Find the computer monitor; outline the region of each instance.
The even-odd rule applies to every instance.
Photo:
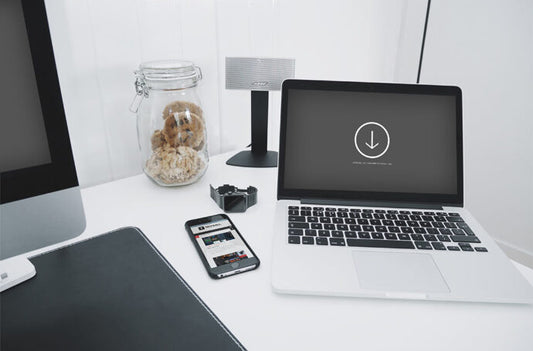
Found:
[[[0,7],[0,261],[8,258],[75,237],[85,230],[85,219],[63,106],[45,7],[44,0],[0,0]],[[8,275],[4,271],[2,279]]]

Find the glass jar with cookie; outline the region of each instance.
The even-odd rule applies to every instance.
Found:
[[[196,89],[198,82],[202,79],[201,70],[191,62],[172,60],[168,61],[154,61],[142,63],[134,74],[136,78],[135,85],[137,94],[130,109],[137,114],[137,130],[143,171],[150,178],[158,184],[164,186],[174,186],[190,184],[198,180],[206,171],[208,164],[206,125],[202,108]]]

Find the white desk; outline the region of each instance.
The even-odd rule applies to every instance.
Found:
[[[212,157],[207,174],[196,184],[179,188],[161,188],[142,175],[81,190],[87,218],[87,230],[76,241],[123,226],[138,226],[145,233],[167,259],[246,347],[250,350],[496,350],[533,350],[533,305],[517,305],[389,300],[280,295],[272,292],[270,284],[271,268],[271,230],[276,195],[277,169],[255,169],[225,166],[225,161],[233,153]],[[186,220],[222,212],[209,197],[209,183],[215,186],[229,183],[242,187],[253,185],[258,188],[258,203],[243,214],[229,214],[232,219],[261,260],[261,266],[257,270],[221,280],[210,279],[183,227]],[[533,285],[533,270],[516,263],[520,270]]]

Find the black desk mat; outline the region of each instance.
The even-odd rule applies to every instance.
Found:
[[[240,350],[245,349],[240,343],[160,254],[139,229],[130,227],[121,229],[29,259],[36,266],[37,276],[0,294],[1,351],[16,350]]]

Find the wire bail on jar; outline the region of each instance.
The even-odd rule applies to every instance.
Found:
[[[130,106],[129,110],[134,113],[137,113],[138,109],[144,98],[148,98],[149,96],[149,91],[146,85],[143,74],[139,72],[136,72],[135,88],[136,94]]]

